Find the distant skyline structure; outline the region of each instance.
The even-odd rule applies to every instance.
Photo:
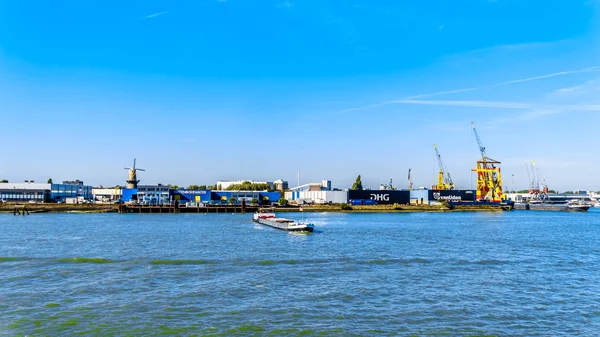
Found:
[[[287,1],[181,0],[171,4],[156,0],[123,3],[112,0],[95,3],[67,0],[57,6],[51,2],[0,1],[0,33],[0,54],[0,131],[5,145],[0,162],[0,179],[12,181],[80,178],[90,185],[123,185],[122,167],[114,164],[129,161],[133,153],[145,163],[144,183],[186,186],[242,179],[295,182],[299,170],[305,183],[330,178],[336,187],[350,187],[359,173],[365,187],[376,189],[391,179],[406,187],[409,167],[415,187],[435,185],[440,170],[430,144],[439,145],[456,189],[476,188],[472,170],[480,156],[469,125],[474,121],[492,157],[502,163],[502,172],[512,191],[530,187],[524,163],[536,158],[550,190],[600,189],[600,157],[594,154],[600,115],[600,1],[581,0],[563,1],[466,1],[459,4],[445,0],[317,1]]]

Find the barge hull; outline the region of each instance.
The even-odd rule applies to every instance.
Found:
[[[277,229],[294,232],[313,232],[314,228],[310,226],[307,226],[291,228],[285,223],[280,223],[276,221],[271,221],[263,219],[259,219],[257,220],[253,220],[254,222]]]

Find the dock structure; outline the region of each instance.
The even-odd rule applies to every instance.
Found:
[[[169,214],[180,213],[244,213],[257,211],[258,206],[234,205],[205,206],[191,207],[181,207],[177,204],[173,205],[133,205],[121,204],[118,209],[119,213],[154,213],[158,214],[163,213]]]
[[[28,215],[30,214],[28,209],[25,207],[22,208],[22,210],[20,210],[16,207],[15,206],[13,213],[13,215],[21,215],[23,216]]]

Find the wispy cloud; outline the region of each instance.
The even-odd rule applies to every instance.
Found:
[[[449,106],[460,107],[483,108],[512,109],[519,110],[540,110],[553,111],[553,113],[572,111],[591,111],[600,112],[600,105],[587,104],[571,105],[542,104],[528,103],[495,101],[487,101],[469,100],[463,101],[443,100],[396,100],[395,104],[429,105],[436,106]]]
[[[229,0],[211,0],[206,2],[196,3],[195,4],[185,8],[176,8],[177,12],[180,12],[187,11],[201,7],[213,5],[219,3],[224,3],[228,1]],[[165,11],[159,12],[145,16],[141,19],[151,19],[164,15],[168,14],[173,12],[173,10],[167,10]]]
[[[581,73],[596,72],[600,72],[600,66],[594,66],[596,67],[591,67],[578,70],[568,71],[559,72],[540,76],[520,79],[516,80],[509,81],[496,84],[493,86],[502,86],[506,85],[519,83],[533,81],[548,78],[573,74]]]
[[[600,94],[600,80],[592,80],[580,85],[566,87],[555,90],[547,95],[548,98],[553,99],[562,99],[560,100],[579,98],[579,97],[588,95],[593,97],[593,100],[598,101]]]
[[[412,96],[410,96],[403,99],[412,99],[429,97],[441,95],[451,94],[465,92],[478,90],[480,88],[467,88],[465,89],[461,89],[445,91],[437,92],[433,93],[423,94]]]
[[[477,87],[450,90],[431,93],[421,94],[406,97],[396,100],[385,101],[364,106],[363,107],[351,108],[340,110],[341,113],[347,112],[360,111],[393,104],[407,103],[407,101],[413,100],[418,98],[422,98],[453,94],[472,91],[503,86],[520,83],[534,81],[554,77],[580,73],[600,72],[600,66],[594,66],[576,70],[559,72],[533,77],[519,79],[488,85]]]
[[[168,11],[164,11],[152,14],[145,16],[145,19],[151,19],[162,15],[167,14],[171,12],[170,10],[166,10]]]

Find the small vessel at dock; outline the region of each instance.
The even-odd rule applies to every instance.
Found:
[[[576,200],[572,200],[567,202],[550,202],[539,200],[533,200],[528,203],[528,210],[542,210],[557,211],[580,212],[586,212],[593,206],[587,203]]]
[[[294,220],[283,218],[278,218],[272,209],[259,209],[253,216],[253,221],[263,225],[269,226],[274,228],[288,231],[303,232],[314,232],[314,225],[310,223],[306,223],[300,222]]]

